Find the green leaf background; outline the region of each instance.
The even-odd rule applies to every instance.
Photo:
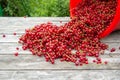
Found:
[[[2,7],[3,9],[4,16],[24,16],[28,15],[26,16],[37,17],[42,16],[46,17],[50,16],[55,17],[60,17],[69,16],[69,0],[3,0],[5,1],[0,1],[1,2],[0,4],[5,7]],[[5,6],[2,4],[6,4]]]

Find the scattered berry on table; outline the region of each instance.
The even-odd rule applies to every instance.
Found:
[[[117,50],[115,48],[111,48],[110,52],[115,52]]]
[[[4,39],[6,36],[5,34],[2,35]]]
[[[16,32],[14,32],[13,35],[16,35]]]
[[[16,50],[19,50],[19,47],[16,47]]]
[[[15,52],[14,55],[17,56],[19,55],[18,52]]]

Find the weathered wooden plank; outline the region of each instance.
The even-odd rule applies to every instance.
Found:
[[[8,25],[0,25],[0,33],[7,33],[9,30],[10,33],[14,31],[15,32],[17,32],[17,30],[20,30],[19,33],[23,33],[25,29],[31,28],[35,26],[35,25],[39,25],[44,23],[48,23],[46,22],[41,22],[37,21],[39,22],[25,22],[27,23],[23,22],[25,23],[16,22],[13,24],[9,23],[5,23]],[[53,25],[58,25],[59,26],[65,24],[67,22],[61,22],[63,23],[57,22],[53,22],[52,21]],[[8,30],[8,31],[7,32],[7,30]]]
[[[16,57],[13,55],[0,55],[0,70],[5,70],[5,69],[9,70],[7,69],[12,70],[22,70],[26,69],[31,70],[29,69],[38,70],[36,69],[41,70],[45,69],[47,70],[51,69],[53,70],[60,69],[58,70],[63,69],[70,69],[68,70],[74,69],[72,70],[76,69],[74,70],[79,69],[90,69],[94,70],[99,69],[113,69],[111,70],[119,69],[120,71],[120,55],[115,55],[112,57],[111,57],[107,55],[101,56],[103,61],[108,61],[108,63],[106,66],[104,63],[100,64],[99,65],[92,62],[93,59],[94,61],[94,58],[89,57],[89,64],[87,65],[80,66],[76,67],[73,63],[65,62],[61,62],[57,59],[55,64],[53,66],[51,63],[47,62],[44,61],[46,60],[42,57],[39,57],[31,55],[20,55],[17,57]]]
[[[26,26],[11,26],[8,28],[4,27],[2,29],[0,26],[0,35],[3,34],[13,34],[15,32],[19,35],[21,35],[25,33],[25,29],[28,29],[33,28],[34,25],[28,25],[30,26],[24,25]],[[115,37],[116,39],[117,35],[119,37],[120,35],[120,31],[115,31],[117,32],[114,32],[108,36],[106,37]],[[59,23],[58,23],[57,25],[63,25]],[[118,39],[119,39],[119,38],[118,38]]]
[[[0,42],[0,54],[14,54],[15,52],[19,52],[21,54],[31,54],[31,52],[27,51],[23,51],[22,49],[22,45],[16,42]],[[120,54],[120,50],[119,49],[120,43],[113,42],[111,43],[107,43],[107,42],[105,43],[109,45],[109,49],[105,51],[105,54],[109,54],[110,52],[111,47],[112,48],[116,48],[116,51],[111,54]],[[18,46],[19,50],[16,50],[16,49]],[[14,40],[14,39],[13,38],[13,40]]]
[[[0,28],[0,37],[3,38],[1,37],[2,36],[2,34],[6,34],[6,35],[13,35],[13,33],[16,33],[17,34],[17,36],[19,36],[25,33],[25,29],[29,29],[29,28],[32,28],[32,26],[30,26],[29,28],[25,28],[24,26],[23,28],[19,27],[18,28],[14,28],[11,26],[11,28],[7,28],[7,29]],[[107,37],[103,38],[103,40],[110,41],[112,37],[112,40],[117,41],[120,39],[120,31],[117,31],[112,33],[108,36]],[[12,28],[13,28],[13,29]]]
[[[31,21],[29,22],[34,21],[36,21],[34,22],[39,21],[43,21],[41,20],[46,21],[58,21],[63,20],[61,21],[66,21],[70,20],[70,17],[26,17],[28,18],[20,17],[0,17],[1,24],[2,23],[9,21],[7,22],[13,21],[14,22],[18,20],[21,21],[25,22],[23,21],[27,20],[25,21]]]
[[[19,37],[20,37],[23,33],[22,34],[18,33],[16,34],[18,35],[13,35],[14,32],[11,32],[10,34],[9,30],[7,34],[4,34],[7,36],[4,38],[2,37],[4,33],[1,33],[0,36],[0,42],[18,42]],[[120,31],[116,31],[118,32],[115,32],[106,37],[101,40],[101,41],[106,42],[120,42]],[[15,29],[19,32],[20,30]],[[24,31],[23,30],[23,32],[24,32]]]
[[[52,17],[54,18],[50,17],[39,17],[41,18],[33,17],[35,18],[31,17],[26,18],[20,17],[1,17],[0,20],[0,28],[6,27],[4,28],[10,28],[10,26],[21,26],[23,27],[27,26],[25,27],[29,26],[29,27],[42,23],[50,22],[57,23],[55,22],[60,23],[61,20],[63,23],[70,21],[69,20],[71,19],[68,17],[54,17],[56,18]]]
[[[0,80],[119,80],[120,78],[120,70],[93,70],[95,71],[89,70],[82,70],[78,71],[80,70],[74,71],[70,71],[67,70],[63,71],[0,71]]]
[[[13,24],[13,25],[18,23],[19,25],[19,23],[22,24],[29,23],[29,25],[32,21],[32,23],[35,22],[57,22],[62,21],[63,22],[67,22],[71,19],[68,17],[26,17],[28,18],[20,17],[0,17],[0,25],[5,25]],[[8,24],[6,24],[6,23],[7,23]]]

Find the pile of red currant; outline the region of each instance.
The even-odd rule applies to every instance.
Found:
[[[55,60],[59,58],[61,60],[59,61],[63,61],[72,62],[76,64],[74,65],[79,65],[88,64],[89,62],[89,58],[87,57],[92,57],[96,58],[93,61],[94,63],[101,64],[102,62],[100,55],[104,53],[102,52],[109,47],[105,44],[101,42],[100,41],[99,35],[109,26],[114,17],[117,4],[117,1],[115,0],[83,0],[74,10],[74,17],[67,23],[63,25],[59,26],[53,24],[49,22],[45,24],[36,25],[34,28],[30,29],[26,29],[24,34],[19,38],[19,42],[24,46],[22,46],[23,50],[27,50],[27,49],[31,51],[33,55],[42,56],[44,56],[46,60],[54,64]],[[106,64],[107,64],[107,62],[103,62]]]

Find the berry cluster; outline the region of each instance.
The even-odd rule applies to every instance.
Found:
[[[55,60],[59,58],[62,61],[72,62],[76,64],[74,65],[79,65],[88,64],[89,62],[89,58],[87,57],[95,57],[95,61],[94,59],[93,62],[98,64],[102,63],[102,61],[99,55],[104,53],[102,52],[109,47],[108,46],[100,41],[99,35],[103,32],[110,23],[112,20],[114,16],[116,7],[116,0],[84,0],[74,9],[74,13],[75,17],[73,18],[67,23],[61,26],[53,25],[53,24],[49,22],[45,24],[36,25],[34,28],[30,29],[26,29],[24,34],[20,37],[19,41],[23,46],[22,45],[23,50],[29,49],[32,53],[33,55],[44,56],[46,60],[54,64]],[[104,63],[107,64],[106,60]]]

